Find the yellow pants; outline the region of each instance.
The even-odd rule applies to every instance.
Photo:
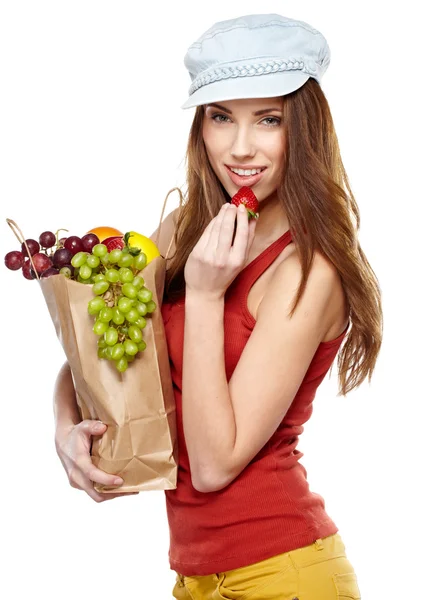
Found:
[[[177,572],[177,580],[172,592],[173,597],[181,600],[357,600],[361,598],[355,572],[345,553],[345,547],[340,535],[336,534],[316,541],[311,545],[281,554],[241,568],[204,576],[183,576]]]

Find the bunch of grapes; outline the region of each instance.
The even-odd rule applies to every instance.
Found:
[[[29,280],[36,279],[37,275],[44,278],[61,273],[70,278],[74,278],[74,270],[71,264],[72,257],[80,251],[90,252],[95,245],[99,243],[99,238],[92,232],[81,237],[73,236],[58,238],[59,231],[65,231],[61,229],[55,233],[48,231],[43,232],[39,237],[39,241],[32,239],[27,239],[23,242],[19,251],[12,251],[6,254],[4,261],[7,268],[11,270],[21,270],[24,277]]]
[[[114,361],[116,368],[121,372],[126,371],[130,362],[134,360],[135,356],[146,348],[142,331],[147,325],[146,315],[155,311],[157,305],[152,299],[152,292],[144,286],[144,279],[138,274],[147,264],[147,256],[138,249],[126,246],[122,249],[116,248],[109,252],[105,244],[98,244],[92,248],[92,253],[80,252],[73,257],[72,266],[79,271],[78,280],[92,280],[95,297],[88,303],[88,313],[95,316],[94,333],[99,336],[98,345],[98,357]],[[100,267],[100,272],[93,272]]]
[[[30,280],[38,276],[43,278],[59,275],[81,283],[91,285],[95,297],[88,302],[88,314],[95,316],[93,331],[99,337],[97,345],[99,358],[113,361],[119,372],[124,372],[139,353],[146,349],[146,343],[143,339],[143,331],[147,323],[147,314],[155,312],[156,304],[152,298],[152,292],[144,286],[144,279],[138,274],[147,264],[147,255],[139,249],[129,245],[130,232],[126,233],[123,240],[117,239],[107,244],[101,243],[96,235],[92,233],[87,234],[82,237],[72,236],[58,239],[59,229],[56,234],[46,231],[40,235],[39,242],[33,239],[26,239],[27,248],[23,241],[21,251],[10,251],[5,257],[5,266],[11,270],[21,269],[24,277]],[[30,253],[32,260],[26,257]]]

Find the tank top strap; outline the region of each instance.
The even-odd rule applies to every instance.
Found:
[[[266,248],[241,271],[240,272],[234,282],[238,287],[238,294],[245,294],[260,276],[274,261],[292,240],[291,232],[288,229],[286,232]]]

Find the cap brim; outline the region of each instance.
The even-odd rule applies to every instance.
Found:
[[[248,98],[261,98],[282,96],[297,90],[309,79],[310,75],[301,71],[294,71],[290,72],[272,73],[260,75],[225,79],[204,85],[191,95],[180,108],[185,109],[212,102]]]

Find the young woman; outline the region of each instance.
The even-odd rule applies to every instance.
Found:
[[[251,15],[217,23],[189,48],[185,60],[192,82],[189,99],[182,108],[196,107],[187,148],[187,191],[185,204],[165,218],[158,241],[161,253],[169,258],[163,310],[176,402],[179,458],[177,489],[165,491],[170,532],[169,566],[178,574],[172,597],[181,599],[322,600],[360,597],[356,575],[336,525],[326,512],[323,498],[310,490],[297,445],[305,423],[310,417],[316,392],[344,342],[338,358],[340,391],[344,395],[372,376],[381,343],[382,317],[379,284],[358,242],[359,214],[340,156],[332,118],[319,82],[329,63],[329,49],[324,37],[308,24],[278,15]],[[105,426],[93,431],[94,421],[80,422],[67,364],[60,372],[55,390],[56,446],[72,485],[86,491],[96,502],[120,496],[96,493],[92,481],[114,484],[113,477],[93,467],[89,459],[90,435],[104,433]],[[229,201],[243,185],[251,187],[259,202],[259,218],[249,220],[246,209],[238,211]],[[83,466],[71,475],[73,461]]]

